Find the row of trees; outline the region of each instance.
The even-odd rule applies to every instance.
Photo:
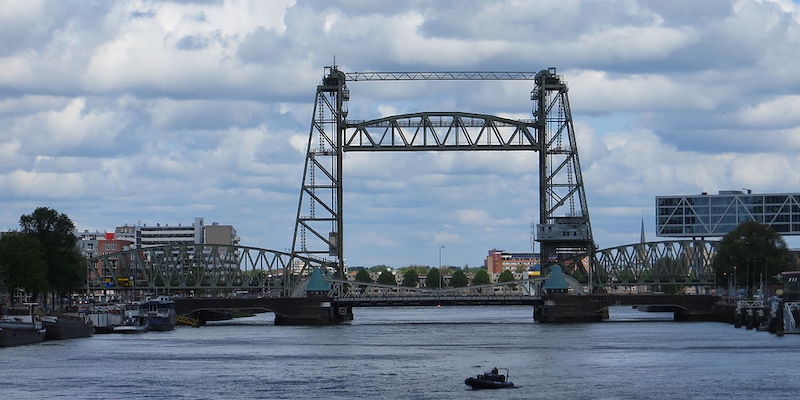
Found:
[[[41,293],[51,293],[57,295],[66,295],[82,287],[86,278],[85,263],[77,247],[77,239],[73,232],[74,224],[67,215],[45,207],[39,207],[31,213],[20,216],[20,230],[3,234],[0,238],[0,279],[9,292],[20,289],[33,294],[35,299]]]
[[[780,273],[797,267],[790,259],[787,246],[783,238],[775,230],[768,226],[754,221],[749,221],[741,224],[722,238],[718,245],[717,252],[713,265],[718,282],[731,283],[736,286],[753,286],[762,279],[765,284],[776,280],[775,276]]]
[[[464,271],[460,269],[455,269],[452,273],[448,283],[443,280],[440,271],[434,268],[427,270],[425,281],[425,287],[429,288],[450,287],[456,288],[471,285],[479,285],[492,283],[486,269],[480,269],[476,271],[471,283]],[[406,287],[418,287],[420,272],[415,268],[406,268],[402,273],[402,281],[400,285]],[[398,285],[395,276],[387,267],[381,271],[376,281],[378,284],[393,285]],[[356,272],[355,278],[356,282],[373,283],[369,270],[361,269]],[[510,271],[504,271],[498,278],[498,282],[506,282],[516,280]]]

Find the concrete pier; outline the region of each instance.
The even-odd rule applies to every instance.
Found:
[[[272,310],[275,314],[274,325],[332,325],[346,323],[353,320],[352,306],[339,304],[324,297],[304,297],[302,298],[291,298],[281,299],[272,303]]]
[[[608,318],[608,307],[615,306],[654,305],[675,307],[675,321],[715,321],[719,320],[715,306],[717,296],[701,295],[666,295],[654,294],[632,295],[580,295],[554,294],[543,297],[540,305],[535,306],[534,313],[534,319],[539,322],[544,323],[577,322],[598,322]]]

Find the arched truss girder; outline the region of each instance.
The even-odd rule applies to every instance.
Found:
[[[593,268],[591,272],[592,280],[595,285],[603,287],[645,285],[683,285],[714,286],[716,281],[712,265],[716,250],[717,241],[693,240],[675,240],[671,241],[644,242],[598,250],[594,253]],[[582,263],[573,261],[572,275],[590,275]],[[580,266],[581,270],[577,271],[575,266]]]
[[[285,294],[292,283],[289,278],[311,268],[328,266],[322,261],[312,258],[269,249],[244,246],[198,244],[192,245],[178,244],[127,250],[98,256],[88,260],[87,286],[89,290],[146,290],[150,291],[213,290],[229,291],[238,289],[245,290],[257,289],[273,295]]]
[[[477,150],[518,150],[537,151],[541,148],[536,137],[536,127],[534,121],[518,120],[483,114],[460,112],[421,112],[390,116],[367,121],[347,121],[345,132],[344,151],[454,151]]]

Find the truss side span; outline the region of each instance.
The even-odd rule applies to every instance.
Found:
[[[89,259],[87,269],[87,290],[144,290],[152,292],[177,293],[181,291],[213,290],[225,292],[259,289],[265,294],[279,295],[288,290],[291,280],[286,278],[305,269],[325,265],[322,261],[309,257],[296,255],[274,250],[243,246],[197,244],[193,245],[170,245],[133,249],[103,255]]]
[[[597,250],[593,253],[593,262],[590,270],[588,260],[576,258],[562,261],[570,275],[582,282],[592,281],[594,285],[602,287],[686,285],[697,286],[715,286],[716,278],[712,267],[713,259],[716,254],[717,241],[695,240],[674,240],[636,243]]]
[[[535,124],[532,120],[515,120],[491,115],[461,112],[421,112],[417,113],[396,115],[365,121],[347,121],[344,146],[344,151],[454,151],[477,150],[517,150],[538,151],[540,147],[536,139]]]

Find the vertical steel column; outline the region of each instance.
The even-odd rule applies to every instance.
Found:
[[[559,262],[562,259],[570,258],[581,259],[577,256],[588,257],[589,265],[585,272],[588,276],[591,271],[594,245],[574,130],[567,92],[567,86],[556,73],[555,67],[537,73],[531,99],[535,101],[534,116],[540,148],[539,159],[539,225],[537,231],[537,239],[540,243],[540,254],[544,275],[548,272],[547,265]],[[564,265],[567,270],[577,268],[584,269],[582,265]]]
[[[333,245],[337,250],[338,256],[336,271],[337,278],[342,280],[346,279],[345,275],[344,238],[344,217],[343,213],[344,209],[343,200],[344,195],[343,180],[343,151],[345,138],[346,120],[347,111],[344,107],[345,101],[349,99],[349,91],[345,86],[346,79],[344,73],[336,71],[340,75],[338,81],[339,88],[336,97],[336,136],[335,140],[336,152],[336,175],[338,184],[336,188],[336,197],[335,201],[337,218],[336,217],[335,238],[335,242]]]
[[[548,222],[548,214],[549,204],[547,192],[548,188],[547,184],[548,178],[548,161],[547,163],[548,150],[547,125],[546,127],[547,116],[546,112],[547,94],[544,88],[544,81],[545,75],[541,72],[535,77],[535,86],[532,98],[536,101],[534,113],[537,133],[537,140],[540,146],[539,154],[539,224],[538,229],[542,229]],[[547,261],[552,255],[552,248],[544,243],[540,241],[540,263],[542,276],[547,275]],[[541,232],[537,231],[536,239],[540,239]]]
[[[284,276],[287,281],[286,287],[291,287],[291,273],[297,254],[317,259],[324,258],[328,266],[335,267],[339,278],[344,278],[343,234],[343,189],[342,184],[343,166],[343,145],[346,115],[347,115],[346,103],[349,99],[345,74],[333,66],[325,69],[326,73],[316,91],[315,104],[309,135],[305,164],[292,245],[292,256]]]

